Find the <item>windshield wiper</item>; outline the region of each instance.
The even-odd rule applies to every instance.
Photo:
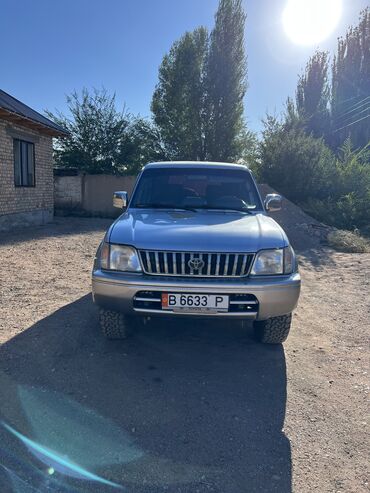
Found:
[[[211,210],[225,212],[239,212],[248,214],[252,214],[253,213],[251,210],[247,209],[228,208],[226,207],[218,207],[200,206],[202,207],[198,207],[198,209]]]
[[[149,208],[164,209],[175,210],[184,211],[188,211],[197,212],[197,209],[192,207],[182,206],[169,205],[165,204],[151,203],[145,203],[141,204],[136,204],[132,207],[137,208],[146,208],[151,209]]]
[[[249,214],[253,214],[252,210],[246,209],[242,209],[222,207],[197,206],[196,207],[180,206],[156,203],[140,203],[132,206],[132,207],[137,208],[147,208],[149,209],[153,208],[158,209],[164,209],[184,211],[189,211],[196,212],[200,210],[211,210],[223,212],[237,212]]]

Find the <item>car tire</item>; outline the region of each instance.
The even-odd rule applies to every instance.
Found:
[[[116,311],[100,308],[99,313],[99,320],[101,329],[105,337],[109,339],[124,339],[131,335],[133,331],[134,325],[134,320],[130,317],[126,316],[122,313]]]
[[[254,331],[256,339],[260,342],[270,344],[279,344],[284,342],[288,337],[291,325],[292,314],[291,314],[271,318],[263,321],[258,321],[254,322]]]

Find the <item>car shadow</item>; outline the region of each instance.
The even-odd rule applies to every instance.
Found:
[[[0,348],[0,489],[2,493],[52,491],[107,492],[119,489],[135,493],[171,492],[192,493],[199,492],[242,493],[258,491],[286,493],[291,492],[291,458],[290,443],[283,431],[286,402],[286,369],[283,346],[261,346],[253,342],[249,330],[237,323],[181,320],[159,320],[149,323],[132,338],[125,341],[107,341],[100,335],[96,309],[87,295],[48,316],[9,341]]]

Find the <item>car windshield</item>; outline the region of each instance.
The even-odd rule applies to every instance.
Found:
[[[235,210],[245,212],[262,209],[262,205],[255,185],[250,173],[241,169],[209,168],[196,169],[192,168],[183,168],[168,167],[164,168],[154,168],[145,170],[140,179],[132,200],[130,206],[134,208],[170,208],[226,210]]]

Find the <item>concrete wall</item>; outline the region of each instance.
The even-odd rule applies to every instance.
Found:
[[[29,129],[0,119],[0,230],[8,229],[14,226],[24,226],[30,224],[42,224],[52,219],[53,215],[53,171],[52,148],[52,138]],[[35,187],[15,187],[14,178],[14,163],[13,140],[14,136],[34,143],[35,151]]]
[[[55,207],[60,209],[69,210],[80,209],[82,206],[82,183],[83,175],[78,175],[74,176],[54,176],[54,199]]]
[[[68,213],[83,214],[94,216],[107,217],[117,217],[121,212],[112,206],[113,196],[113,192],[121,190],[126,191],[131,195],[136,178],[136,176],[92,175],[85,175],[81,174],[76,176],[55,176],[54,190],[55,206],[57,213],[68,214]]]
[[[136,177],[130,176],[97,175],[85,175],[83,182],[83,209],[89,212],[93,215],[97,215],[105,217],[116,217],[120,213],[118,209],[114,208],[112,204],[113,198],[113,193],[116,191],[128,191],[130,196],[136,179]]]

